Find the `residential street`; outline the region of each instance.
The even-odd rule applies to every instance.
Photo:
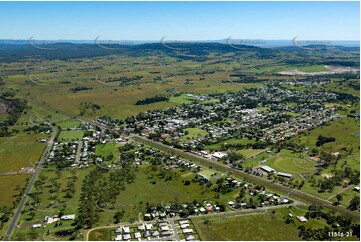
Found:
[[[229,173],[251,182],[265,186],[269,188],[277,190],[302,200],[305,200],[311,203],[323,206],[351,217],[359,218],[359,214],[351,211],[343,207],[334,205],[330,202],[299,190],[286,187],[276,183],[270,181],[265,178],[260,177],[252,175],[236,169],[230,167],[221,163],[192,154],[179,149],[174,148],[148,139],[137,135],[134,135],[130,137],[139,142],[141,142],[157,149],[162,150],[166,152],[175,154],[186,159],[191,160],[201,165],[206,166],[210,166],[224,172]]]

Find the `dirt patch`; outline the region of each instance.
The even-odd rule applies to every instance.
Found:
[[[97,231],[96,231],[94,235],[96,239],[97,238],[104,236],[103,235],[103,234]]]
[[[7,113],[7,109],[6,105],[2,102],[0,102],[0,114],[6,114]]]
[[[329,74],[333,74],[350,73],[355,73],[360,72],[360,70],[355,68],[350,67],[336,66],[329,66],[325,65],[325,68],[329,69],[327,71],[315,72],[307,72],[301,71],[297,69],[292,70],[288,71],[284,71],[278,72],[278,74],[285,75],[299,75],[312,76]]]
[[[320,158],[313,156],[309,156],[309,160],[310,160],[314,162],[319,162],[320,160]]]
[[[23,174],[32,173],[35,171],[34,167],[25,167],[21,168],[21,169],[19,173]]]
[[[327,179],[331,178],[332,176],[333,178],[333,175],[328,173],[323,173],[325,174],[321,174],[321,176]]]

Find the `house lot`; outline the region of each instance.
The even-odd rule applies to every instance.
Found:
[[[191,241],[196,240],[200,240],[199,237],[199,236],[191,220],[189,219],[182,219],[184,220],[179,220],[174,222],[175,226],[179,236],[180,236],[181,240]]]
[[[155,240],[162,240],[167,238],[171,239],[173,235],[173,231],[169,222],[166,221],[162,222],[147,222],[140,224],[136,225],[130,224],[132,225],[121,226],[114,229],[114,234],[115,234],[113,239],[116,241],[120,241]]]

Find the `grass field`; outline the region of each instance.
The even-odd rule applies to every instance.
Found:
[[[111,233],[112,229],[109,229],[105,228],[103,229],[97,229],[90,232],[89,237],[89,241],[111,241]]]
[[[253,68],[246,70],[246,72],[261,73],[276,73],[282,71],[288,71],[297,69],[297,70],[305,72],[316,72],[327,71],[328,69],[323,65],[313,65],[311,66],[270,66],[258,68]]]
[[[45,61],[34,63],[31,73],[25,74],[15,73],[7,78],[4,87],[9,88],[16,88],[20,90],[19,95],[27,96],[33,102],[29,103],[33,108],[35,120],[46,120],[57,122],[68,117],[55,112],[53,110],[61,110],[73,115],[79,115],[81,103],[91,103],[99,105],[101,109],[95,110],[87,109],[83,116],[89,118],[104,115],[116,116],[121,118],[137,114],[142,111],[167,108],[189,102],[188,98],[184,98],[184,94],[179,97],[172,97],[169,102],[162,102],[139,106],[135,105],[135,101],[156,95],[167,94],[167,90],[172,89],[181,93],[194,93],[205,94],[213,92],[223,92],[239,90],[260,86],[260,84],[249,83],[227,83],[220,81],[226,79],[231,66],[207,61],[201,64],[193,61],[179,61],[172,57],[155,55],[151,57],[133,57],[121,55],[116,55],[111,58],[104,57],[100,58],[90,58],[76,63],[60,60]],[[100,79],[126,77],[131,78],[138,75],[143,77],[138,81],[133,81],[124,86],[119,82],[108,85],[98,81]],[[73,92],[70,89],[78,86],[84,86],[91,89],[85,91]],[[38,85],[28,84],[30,75],[44,85]],[[46,111],[41,109],[39,104],[52,108]],[[200,73],[213,71],[215,67],[223,70],[205,74]],[[28,122],[28,117],[24,117],[18,122],[23,123]],[[7,67],[7,69],[16,69],[15,64]],[[160,72],[165,78],[160,79]]]
[[[67,141],[76,140],[80,140],[82,139],[84,135],[84,131],[80,130],[72,130],[68,131],[61,131],[58,137],[59,142],[61,140]]]
[[[139,212],[144,212],[146,207],[146,203],[153,204],[163,204],[165,205],[170,202],[193,202],[194,200],[201,201],[205,200],[215,202],[217,201],[225,205],[236,194],[239,192],[235,190],[219,197],[220,198],[215,198],[216,193],[211,188],[207,188],[196,183],[191,182],[190,185],[184,185],[182,181],[188,180],[190,181],[195,175],[195,173],[188,171],[182,172],[178,171],[178,177],[168,181],[160,180],[155,177],[156,173],[152,172],[152,167],[148,165],[143,165],[138,167],[138,172],[136,172],[136,177],[133,183],[127,184],[126,189],[117,196],[116,204],[119,206],[116,211],[125,209],[125,214],[122,221],[126,222],[132,219],[138,220]],[[105,225],[109,225],[113,219],[114,214],[110,212],[103,212],[101,218],[100,224]],[[156,181],[156,184],[152,184],[151,181]]]
[[[310,161],[306,159],[300,158],[295,155],[291,154],[291,151],[286,150],[282,150],[277,156],[268,160],[265,164],[271,167],[277,171],[278,172],[279,171],[289,173],[296,175],[300,174],[301,173],[309,173],[315,171],[315,164]]]
[[[181,94],[180,96],[172,96],[169,101],[171,103],[179,105],[182,104],[189,104],[193,102],[194,100],[194,99],[189,97],[185,94]]]
[[[65,214],[76,214],[80,198],[80,192],[84,176],[90,171],[86,169],[78,169],[74,171],[78,181],[74,183],[75,187],[75,192],[73,193],[71,198],[66,197],[66,189],[67,183],[71,181],[73,175],[71,170],[62,170],[59,178],[54,171],[46,170],[42,170],[39,175],[37,180],[41,180],[45,182],[38,191],[34,186],[29,194],[38,192],[40,201],[38,203],[34,203],[30,194],[23,213],[20,218],[20,226],[22,227],[16,229],[12,238],[28,238],[27,236],[32,229],[30,225],[37,223],[42,223],[45,216],[57,215],[61,211]],[[71,229],[73,221],[62,221],[60,226],[55,226],[56,222],[44,228],[39,229],[36,231],[38,234],[37,240],[41,239],[48,240],[68,240],[71,234],[64,236],[57,235],[56,232],[64,230]],[[54,192],[54,181],[60,184],[58,192]],[[50,229],[51,233],[47,233]],[[32,215],[32,211],[35,213]]]
[[[195,139],[206,136],[208,133],[207,131],[197,128],[188,128],[184,130],[189,132],[188,133],[188,134],[182,137],[183,140],[190,140]]]
[[[288,209],[281,210],[275,210],[276,212],[272,218],[271,213],[261,214],[252,213],[239,215],[238,217],[226,216],[220,216],[216,218],[205,219],[209,222],[206,225],[203,218],[196,219],[192,219],[202,240],[214,241],[233,240],[245,241],[256,240],[284,240],[288,241],[293,240],[301,240],[298,236],[298,229],[291,225],[285,224],[283,217],[288,213]]]
[[[213,170],[203,170],[197,173],[208,178],[209,179],[211,179],[215,177],[219,178],[221,174],[217,172],[216,172]]]
[[[79,121],[72,119],[68,119],[63,121],[57,122],[57,125],[61,126],[60,127],[65,129],[70,128],[78,127],[80,123]]]
[[[244,150],[240,150],[237,152],[245,156],[245,158],[249,158],[257,155],[265,151],[264,149],[242,149]]]
[[[33,162],[39,159],[46,145],[45,143],[36,142],[39,139],[46,139],[50,136],[43,133],[36,134],[30,133],[26,133],[21,131],[23,128],[14,126],[14,128],[19,129],[20,132],[14,136],[10,137],[0,137],[0,172],[8,172],[12,171],[15,172],[20,171],[22,167],[32,167],[29,163],[29,158]]]
[[[114,142],[112,142],[110,143],[98,145],[96,147],[95,152],[97,156],[101,156],[106,158],[107,157],[111,155],[113,155],[113,157],[117,157],[118,152],[119,153],[117,149],[118,145]]]
[[[275,209],[274,215],[271,211],[250,213],[237,215],[220,216],[212,218],[197,218],[192,220],[202,240],[214,241],[215,240],[221,241],[226,240],[252,241],[257,240],[274,240],[287,241],[302,240],[298,236],[299,232],[297,228],[298,226],[303,225],[307,228],[322,228],[327,225],[325,220],[321,219],[309,219],[307,223],[301,223],[295,218],[293,218],[293,223],[287,224],[285,222],[285,218],[290,212],[295,216],[304,216],[306,207],[296,208],[287,209],[289,208]]]
[[[16,189],[18,185],[21,188],[25,187],[26,183],[26,180],[32,176],[29,174],[19,174],[21,175],[1,176],[0,177],[0,189],[1,193],[0,200],[0,206],[7,206],[11,207],[13,206],[13,202],[16,201],[20,191]]]
[[[334,137],[337,141],[324,144],[322,148],[327,151],[334,152],[339,151],[343,147],[355,150],[359,150],[360,137],[355,134],[360,133],[359,125],[361,124],[357,120],[350,118],[343,117],[329,123],[329,125],[318,127],[309,133],[304,134],[299,137],[296,137],[291,140],[304,144],[307,147],[316,147],[316,142],[319,135],[330,137]]]

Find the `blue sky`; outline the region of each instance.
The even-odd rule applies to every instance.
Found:
[[[103,39],[122,40],[158,40],[164,36],[169,40],[211,40],[227,38],[232,35],[232,39],[291,39],[298,35],[298,39],[311,40],[359,40],[360,26],[359,17],[360,7],[359,2],[74,2],[0,2],[0,39],[28,39],[32,36],[37,39],[44,39],[55,40],[60,39],[85,40],[92,40],[99,36]]]

